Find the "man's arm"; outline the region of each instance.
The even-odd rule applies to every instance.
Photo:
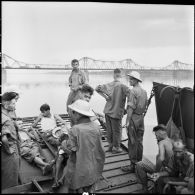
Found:
[[[42,113],[41,113],[31,126],[34,128],[35,128],[38,123],[42,118],[43,117]]]
[[[95,89],[96,92],[104,98],[105,98],[107,102],[109,100],[112,98],[108,95],[110,94],[108,94],[104,91],[102,90],[102,86],[100,85],[98,85]]]
[[[59,115],[55,114],[54,115],[55,119],[60,121],[62,124],[67,125],[66,121],[62,119]]]
[[[160,171],[161,168],[163,164],[162,164],[165,159],[165,147],[163,143],[161,142],[163,141],[159,142],[159,147],[158,145],[159,149],[159,154],[157,155],[156,164],[156,170],[159,171]]]
[[[1,136],[3,137],[0,139],[2,139],[2,143],[6,152],[9,154],[11,154],[10,147],[9,146],[9,142],[7,138],[7,135],[5,134]]]
[[[130,123],[130,121],[132,117],[133,109],[129,106],[127,106],[127,112],[126,123],[126,127],[128,127]]]

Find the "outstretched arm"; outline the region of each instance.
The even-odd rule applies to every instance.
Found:
[[[34,122],[32,125],[33,128],[35,128],[38,123],[42,118],[43,117],[42,112]]]

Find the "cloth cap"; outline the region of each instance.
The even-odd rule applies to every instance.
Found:
[[[89,103],[86,101],[80,99],[78,100],[77,100],[72,104],[68,106],[69,108],[83,115],[88,116],[90,117],[95,116],[95,115],[91,108]]]
[[[129,75],[128,73],[127,75],[136,79],[141,82],[142,82],[142,81],[140,77],[140,73],[136,71],[132,71]]]
[[[2,96],[2,101],[10,101],[16,97],[17,95],[18,97],[18,93],[14,92],[5,92]]]

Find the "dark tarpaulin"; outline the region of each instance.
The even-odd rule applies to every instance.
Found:
[[[181,124],[181,119],[182,119],[183,124],[183,128],[185,133],[187,147],[190,151],[194,153],[194,93],[193,89],[189,88],[178,88],[179,92],[179,102],[176,102],[176,104],[173,111],[172,118],[173,121],[178,128],[180,128],[182,123]],[[168,85],[166,85],[161,83],[153,82],[154,91],[155,97],[156,108],[158,124],[162,124],[167,125],[168,122],[171,116],[174,99],[176,87],[171,86],[167,87]],[[180,115],[179,104],[180,103],[181,110],[181,114]],[[166,87],[168,88],[167,89],[162,92],[162,90]]]

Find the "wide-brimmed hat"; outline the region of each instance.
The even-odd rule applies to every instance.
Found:
[[[95,116],[95,115],[91,108],[89,103],[86,101],[80,99],[78,100],[77,100],[72,104],[68,106],[69,108],[83,115],[88,116],[90,117]]]
[[[132,71],[131,73],[127,74],[127,75],[136,79],[140,82],[142,82],[142,81],[140,77],[140,73],[136,71]]]

